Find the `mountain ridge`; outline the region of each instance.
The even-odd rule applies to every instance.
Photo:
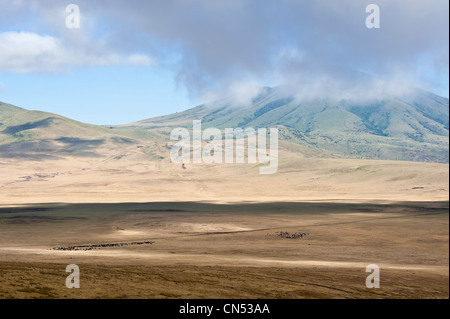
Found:
[[[154,130],[169,131],[177,126],[192,127],[192,120],[202,120],[203,128],[216,127],[220,129],[242,127],[278,127],[284,131],[281,138],[299,144],[312,146],[324,150],[330,155],[353,156],[365,158],[422,161],[448,162],[449,110],[449,99],[416,88],[411,94],[398,97],[390,97],[364,101],[318,99],[307,101],[301,101],[277,88],[265,88],[261,94],[247,105],[240,106],[233,102],[233,98],[227,98],[208,104],[203,104],[183,112],[148,119],[122,126]]]
[[[99,157],[103,156],[111,151],[123,149],[127,146],[140,144],[143,136],[159,138],[155,133],[147,132],[136,134],[135,130],[115,130],[111,128],[80,122],[57,114],[39,111],[30,111],[13,105],[0,102],[0,157],[7,158],[20,158],[37,160],[56,159],[66,156],[85,157]]]
[[[121,146],[150,144],[154,142],[172,144],[168,137],[172,128],[181,127],[192,128],[192,120],[202,120],[202,128],[215,127],[221,129],[243,127],[279,127],[280,147],[296,152],[305,152],[311,156],[399,160],[448,163],[449,111],[449,99],[418,89],[411,94],[398,97],[390,97],[364,101],[319,99],[303,101],[279,88],[266,87],[255,97],[248,102],[239,104],[234,96],[227,97],[212,103],[203,104],[185,111],[117,126],[99,126],[75,121],[56,114],[28,110],[0,102],[0,157],[19,157],[31,149],[38,158],[40,153],[50,152],[55,157],[58,153],[79,156],[94,156],[99,148],[120,149]],[[160,158],[168,154],[157,153],[165,150],[158,150],[154,155]]]

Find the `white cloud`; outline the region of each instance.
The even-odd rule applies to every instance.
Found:
[[[229,93],[233,98],[235,103],[239,105],[249,105],[253,99],[257,97],[261,92],[262,88],[260,84],[256,81],[239,81],[231,84],[228,89]]]
[[[155,65],[155,61],[146,55],[140,54],[135,54],[130,56],[126,59],[127,63],[128,64],[138,66],[151,66]]]
[[[367,30],[365,23],[367,1],[343,0],[339,1],[269,0],[262,6],[256,1],[231,0],[227,1],[191,0],[142,1],[138,0],[77,0],[81,13],[81,30],[67,29],[64,24],[67,16],[65,9],[67,4],[58,0],[0,0],[0,30],[26,30],[35,32],[43,38],[37,55],[31,55],[28,49],[20,55],[15,64],[5,60],[6,53],[0,51],[0,70],[57,70],[66,66],[123,64],[143,66],[154,65],[153,57],[157,57],[159,66],[172,68],[178,85],[185,86],[192,97],[220,95],[227,90],[233,91],[230,84],[239,79],[255,79],[262,83],[276,85],[301,83],[304,96],[311,96],[314,92],[328,94],[330,90],[340,92],[344,87],[339,83],[353,78],[345,72],[350,70],[363,72],[390,80],[397,76],[413,85],[437,90],[448,97],[448,1],[436,0],[377,0],[381,13],[381,29]],[[49,39],[41,35],[49,33],[54,37]],[[299,74],[304,78],[297,82]],[[142,52],[152,57],[141,56]],[[344,74],[338,74],[336,67]]]
[[[154,65],[154,61],[150,57],[141,54],[127,55],[112,52],[102,45],[101,40],[94,43],[81,46],[70,43],[66,43],[60,39],[47,35],[41,35],[29,32],[16,32],[10,31],[0,33],[0,71],[5,71],[21,73],[42,72],[57,72],[65,69],[69,67],[84,66],[103,66],[120,65],[149,66]]]

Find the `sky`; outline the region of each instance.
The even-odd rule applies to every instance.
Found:
[[[336,0],[149,0],[0,0],[0,101],[29,109],[48,111],[81,121],[96,124],[121,124],[181,111],[226,96],[235,96],[242,105],[252,99],[263,86],[282,86],[300,98],[334,97],[359,99],[383,95],[407,94],[412,85],[449,98],[449,21],[447,0]],[[365,10],[370,3],[379,6],[380,28],[366,28],[366,18],[372,13]],[[70,16],[69,25],[74,22],[66,9],[71,3],[79,7],[79,28],[68,28],[66,19]]]

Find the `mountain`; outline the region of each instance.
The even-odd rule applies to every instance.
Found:
[[[0,157],[37,159],[58,158],[69,156],[82,157],[98,157],[120,159],[131,154],[145,154],[146,158],[161,160],[167,158],[170,145],[169,132],[176,127],[192,128],[192,120],[202,120],[202,127],[232,128],[243,127],[279,127],[280,148],[314,157],[382,159],[449,163],[449,100],[426,91],[415,89],[409,96],[382,98],[364,101],[318,99],[309,101],[301,101],[281,88],[264,88],[257,97],[246,103],[237,103],[238,99],[232,96],[212,103],[201,105],[183,112],[118,126],[99,126],[82,123],[55,114],[28,110],[0,102]]]
[[[136,145],[142,144],[142,140],[158,140],[162,138],[158,134],[142,130],[137,131],[124,129],[116,130],[106,127],[86,124],[55,114],[38,111],[31,111],[12,105],[0,102],[0,157],[7,158],[38,159],[55,159],[68,156],[83,157],[99,157],[120,152],[127,147],[136,147]]]
[[[415,89],[408,95],[400,97],[391,97],[364,101],[344,100],[334,101],[323,99],[301,101],[281,88],[264,88],[261,93],[249,103],[239,104],[233,96],[211,103],[198,106],[184,112],[149,119],[129,124],[123,127],[147,129],[166,132],[177,126],[192,128],[192,120],[202,120],[202,127],[232,128],[241,127],[279,127],[282,146],[298,151],[299,145],[313,153],[327,156],[418,161],[449,162],[449,100],[426,91]]]

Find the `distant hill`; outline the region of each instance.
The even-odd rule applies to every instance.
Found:
[[[192,120],[202,120],[203,127],[231,128],[240,127],[279,127],[284,147],[295,149],[300,145],[307,147],[313,153],[325,156],[420,161],[449,162],[449,99],[417,89],[410,95],[396,98],[390,97],[368,102],[318,100],[299,102],[293,95],[288,95],[280,88],[265,88],[261,94],[246,105],[237,105],[233,96],[216,102],[198,106],[184,112],[149,119],[126,125],[128,127],[167,131],[176,126],[192,127]]]
[[[121,150],[124,146],[140,144],[142,139],[147,140],[157,139],[156,133],[140,130],[115,130],[110,128],[82,123],[56,114],[37,111],[31,111],[12,105],[0,102],[0,157],[7,158],[42,159],[54,159],[67,156],[84,157],[93,157],[104,156],[108,153]]]
[[[199,106],[183,112],[118,126],[99,126],[82,123],[55,114],[37,111],[30,111],[11,105],[0,102],[0,157],[37,159],[56,158],[67,156],[85,157],[112,156],[119,159],[127,155],[126,149],[132,149],[151,158],[160,159],[166,158],[171,142],[168,137],[170,131],[175,127],[192,128],[192,120],[202,120],[203,128],[212,127],[223,128],[250,127],[279,127],[280,147],[292,152],[299,152],[307,156],[315,156],[337,158],[360,158],[436,162],[449,163],[449,100],[431,93],[420,90],[416,90],[408,96],[384,98],[368,102],[356,102],[351,100],[331,101],[325,99],[299,102],[294,96],[287,94],[281,88],[264,88],[261,93],[249,103],[242,105],[237,103],[233,96],[211,103]]]

